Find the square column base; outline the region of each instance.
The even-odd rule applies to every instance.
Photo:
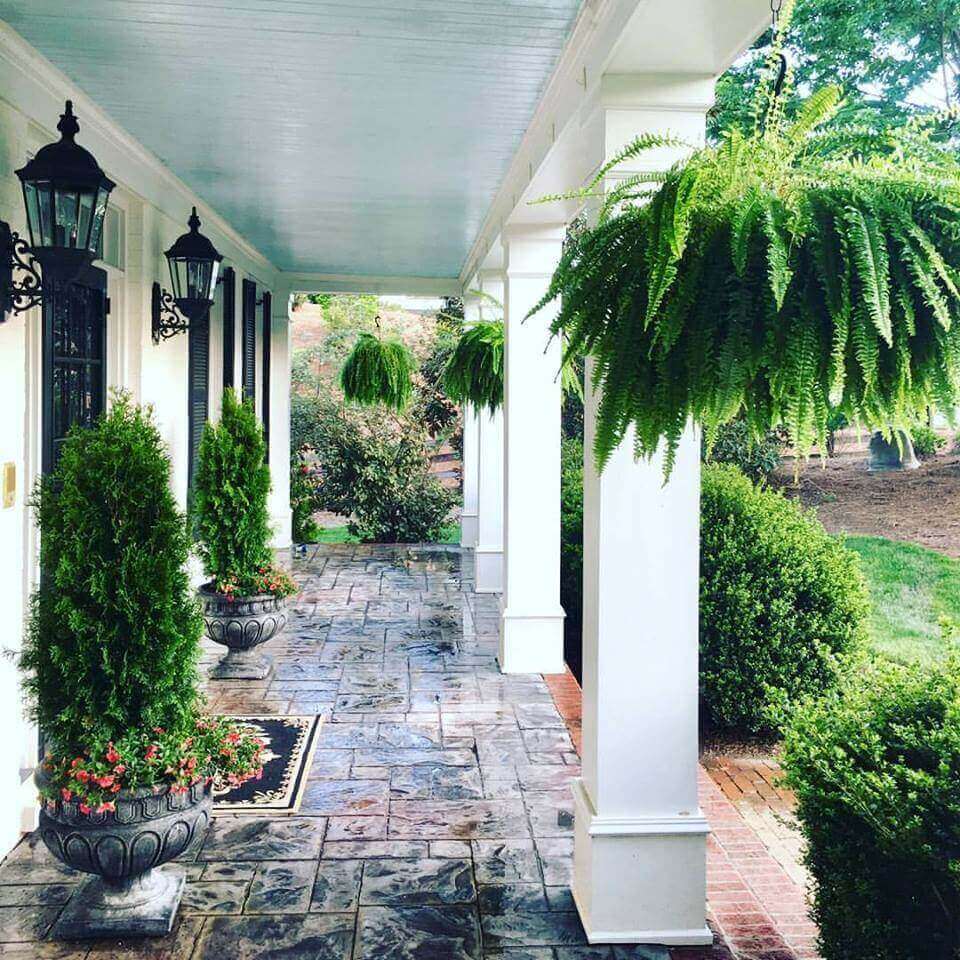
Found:
[[[484,547],[477,545],[475,552],[475,593],[501,593],[503,589],[503,553],[502,548],[494,548]]]
[[[465,513],[461,515],[461,529],[460,546],[463,548],[473,548],[477,547],[478,518],[476,514],[471,515]]]
[[[523,673],[556,674],[565,672],[563,627],[565,612],[558,606],[554,611],[540,615],[520,614],[513,613],[510,608],[504,609],[501,616],[499,662],[501,672],[506,674]]]
[[[597,814],[581,779],[574,781],[575,820],[573,898],[590,943],[613,944],[709,945],[713,939],[706,922],[706,838],[709,830],[700,810],[689,816],[651,817],[602,817]]]

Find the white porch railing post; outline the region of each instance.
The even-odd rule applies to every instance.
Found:
[[[476,548],[478,539],[479,465],[479,441],[480,425],[478,412],[472,404],[465,404],[462,412],[463,424],[462,482],[463,504],[461,518],[461,534],[460,543],[463,548]],[[468,328],[476,323],[480,317],[480,308],[478,295],[467,292],[464,296],[464,327]]]
[[[526,320],[527,313],[544,294],[561,254],[566,225],[507,227],[503,233],[506,283],[504,300],[505,344],[505,481],[504,588],[499,664],[504,673],[554,673],[563,671],[563,612],[559,595],[560,559],[561,349],[558,341],[550,336],[549,325],[555,310],[547,308]]]
[[[477,411],[479,430],[478,502],[477,511],[477,543],[475,553],[475,588],[478,593],[500,593],[503,589],[503,545],[504,448],[503,412],[500,408],[491,414],[488,410]],[[502,271],[485,269],[479,272],[479,288],[485,296],[480,299],[479,310],[482,320],[500,319],[501,311],[497,304],[502,304],[504,284]]]
[[[692,427],[684,434],[670,480],[664,484],[662,455],[636,463],[629,434],[598,476],[592,452],[599,396],[590,386],[593,363],[588,360],[585,418],[583,630],[583,731],[582,778],[574,782],[575,828],[573,895],[591,943],[704,944],[712,939],[705,920],[707,823],[698,805],[699,442]],[[708,78],[620,77],[603,79],[594,121],[584,127],[602,136],[590,145],[597,160],[610,156],[640,131],[672,131],[692,141],[703,138],[703,117],[713,88]],[[664,166],[677,158],[664,150],[646,166]]]

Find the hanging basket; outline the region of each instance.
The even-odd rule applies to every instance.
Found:
[[[341,371],[340,382],[346,399],[365,405],[381,404],[396,410],[402,410],[408,405],[412,391],[412,377],[415,367],[415,362],[408,348],[398,341],[385,341],[369,333],[361,333],[353,349],[346,359]]]
[[[461,336],[448,362],[444,375],[444,385],[447,395],[457,403],[470,403],[479,408],[486,408],[492,413],[502,405],[504,392],[504,327],[502,321],[484,321],[469,327]]]

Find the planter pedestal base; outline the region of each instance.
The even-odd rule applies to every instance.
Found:
[[[91,876],[80,885],[54,927],[52,936],[59,940],[102,938],[163,936],[171,931],[184,888],[185,878],[181,870],[174,868],[155,868],[133,879],[112,884],[97,876]]]
[[[232,648],[214,667],[210,673],[210,678],[218,680],[235,680],[239,679],[262,680],[268,677],[273,667],[272,661],[268,656],[258,653],[253,649],[243,650]]]

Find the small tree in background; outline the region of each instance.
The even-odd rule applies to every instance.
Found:
[[[239,402],[235,392],[231,389],[224,392],[221,418],[218,424],[207,423],[200,444],[191,515],[205,572],[212,578],[218,591],[244,596],[269,593],[284,597],[295,590],[287,575],[275,567],[269,543],[271,534],[266,500],[270,489],[270,472],[265,460],[265,441],[251,401]]]

